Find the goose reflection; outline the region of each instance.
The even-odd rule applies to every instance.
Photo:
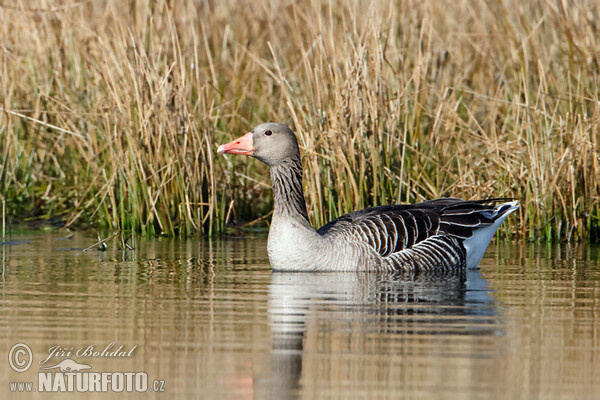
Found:
[[[271,366],[270,377],[261,391],[261,397],[276,398],[294,398],[298,394],[303,368],[303,359],[307,342],[311,343],[311,352],[316,351],[312,337],[327,336],[342,337],[358,333],[363,337],[375,337],[380,340],[400,338],[404,335],[502,335],[501,326],[497,321],[494,300],[489,294],[487,283],[477,269],[467,271],[431,274],[331,273],[294,273],[272,272],[269,290],[269,313],[272,335]]]

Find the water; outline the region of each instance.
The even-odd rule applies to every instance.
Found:
[[[69,359],[92,368],[80,371],[88,378],[92,372],[142,372],[147,374],[148,389],[159,389],[136,397],[227,399],[299,398],[534,399],[600,399],[600,248],[592,246],[491,245],[478,270],[469,271],[463,276],[457,274],[408,276],[360,274],[271,273],[263,238],[206,242],[160,239],[138,243],[135,252],[114,250],[112,245],[107,252],[73,250],[94,244],[94,238],[80,234],[66,239],[59,234],[42,233],[11,237],[12,243],[2,247],[0,292],[0,393],[2,398],[108,398],[102,393],[40,393],[40,372],[60,390],[60,369],[39,370]],[[33,355],[32,364],[24,373],[15,372],[7,360],[12,347],[19,342],[28,345]],[[10,382],[33,382],[34,393],[10,393]],[[14,349],[13,365],[26,364],[26,355]],[[99,353],[108,348],[104,356],[77,356],[90,346]],[[42,364],[56,346],[63,351]],[[105,356],[121,347],[122,357]],[[116,393],[114,398],[128,397],[132,394]]]

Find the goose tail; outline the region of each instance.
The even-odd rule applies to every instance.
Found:
[[[462,241],[466,251],[466,260],[467,268],[473,268],[477,267],[483,257],[484,253],[496,231],[504,220],[513,212],[519,208],[518,201],[514,200],[500,204],[493,208],[482,212],[486,217],[493,221],[491,224],[486,224],[472,232],[472,236]]]

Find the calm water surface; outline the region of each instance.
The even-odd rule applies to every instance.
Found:
[[[491,245],[479,268],[462,275],[412,275],[273,273],[269,270],[265,238],[206,241],[160,239],[138,243],[135,251],[79,251],[95,242],[93,237],[77,234],[67,240],[60,234],[43,233],[10,237],[14,243],[1,246],[0,315],[0,398],[114,398],[145,397],[222,399],[305,398],[475,399],[496,398],[527,399],[600,399],[600,248],[592,246]],[[92,367],[84,372],[89,377],[92,372],[145,372],[149,389],[164,389],[141,394],[63,393],[10,393],[10,382],[31,382],[37,391],[40,372],[57,381],[60,369],[39,370],[56,365],[65,358]],[[31,367],[20,374],[8,362],[12,353],[14,365],[26,364],[26,354],[11,349],[19,342],[28,345],[33,355]],[[76,355],[90,346],[99,353],[113,344],[103,355]],[[58,345],[63,351],[40,365]],[[121,346],[122,357],[107,357]]]

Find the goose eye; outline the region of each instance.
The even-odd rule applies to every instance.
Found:
[[[263,133],[267,136],[271,136],[272,135],[272,131],[271,130],[267,130]]]

